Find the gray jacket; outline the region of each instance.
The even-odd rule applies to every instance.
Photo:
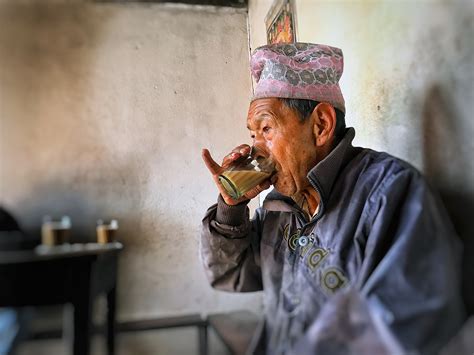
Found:
[[[228,206],[219,196],[218,203],[209,208],[203,220],[201,240],[201,256],[207,276],[212,286],[221,290],[241,292],[264,290],[265,323],[252,351],[271,354],[296,353],[320,353],[321,345],[314,341],[318,337],[316,325],[323,306],[344,290],[356,290],[373,314],[377,314],[406,351],[428,354],[437,352],[459,329],[465,317],[461,295],[460,272],[461,245],[447,216],[437,197],[417,170],[408,164],[387,154],[351,146],[356,131],[350,127],[341,141],[328,156],[309,172],[308,179],[322,197],[318,212],[311,220],[291,199],[272,191],[251,220],[247,205]]]

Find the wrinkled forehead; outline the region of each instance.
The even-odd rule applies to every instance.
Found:
[[[250,104],[248,112],[247,121],[247,125],[249,129],[256,124],[257,124],[266,118],[271,117],[276,120],[280,120],[282,117],[282,102],[277,98],[265,98],[253,100]]]

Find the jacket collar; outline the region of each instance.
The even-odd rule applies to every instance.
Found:
[[[354,156],[354,147],[352,146],[352,142],[355,136],[355,131],[352,127],[346,129],[346,133],[342,139],[334,149],[320,162],[312,169],[309,172],[307,176],[311,183],[314,185],[321,196],[321,199],[324,205],[329,197],[334,183],[341,170]]]

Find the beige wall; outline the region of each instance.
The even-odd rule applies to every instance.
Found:
[[[459,232],[465,240],[472,257],[474,250],[474,226],[471,215],[474,210],[474,161],[471,156],[474,149],[474,121],[472,115],[474,111],[474,5],[473,1],[337,1],[295,0],[297,23],[297,40],[304,42],[322,43],[342,48],[345,58],[345,67],[341,82],[341,88],[346,100],[346,123],[356,129],[355,144],[389,152],[408,161],[423,171],[439,190]],[[264,19],[272,0],[249,0],[250,45],[252,49],[266,43]]]
[[[44,214],[71,215],[75,237],[93,238],[96,218],[119,218],[120,238],[126,246],[120,264],[119,319],[133,319],[198,312],[214,312],[239,308],[260,309],[259,294],[227,294],[212,290],[208,285],[198,258],[199,225],[207,207],[216,201],[217,192],[200,158],[202,147],[209,147],[219,161],[232,147],[249,140],[244,121],[250,95],[248,61],[247,13],[243,10],[140,4],[84,3],[80,1],[5,1],[0,2],[0,116],[1,120],[0,161],[0,202],[13,211],[28,230],[37,232]]]

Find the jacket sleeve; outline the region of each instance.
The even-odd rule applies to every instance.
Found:
[[[251,221],[249,217],[249,210],[246,203],[233,206],[227,205],[219,195],[218,203],[209,208],[202,222],[202,229],[200,243],[200,256],[208,279],[212,287],[220,290],[238,292],[262,291],[262,280],[260,264],[259,246],[263,209],[257,209],[255,216]]]
[[[441,202],[419,173],[412,170],[404,170],[390,177],[369,202],[369,219],[370,227],[365,250],[365,258],[360,277],[360,287],[373,311],[378,312],[407,351],[416,350],[423,354],[437,352],[458,330],[465,319],[465,313],[461,290],[461,243]]]
[[[352,285],[360,294],[367,307],[367,312],[382,320],[381,326],[375,334],[382,332],[385,327],[390,331],[405,350],[410,353],[431,354],[437,353],[450,339],[457,332],[465,318],[465,313],[461,293],[461,244],[443,207],[422,177],[411,169],[406,169],[386,178],[369,199],[364,212],[366,224],[366,243],[360,271],[357,280]],[[320,347],[339,339],[328,339],[320,334],[320,325],[322,320],[318,317],[301,340],[300,349],[305,349],[302,354],[317,353]],[[334,327],[353,322],[354,314],[347,312],[339,317]],[[357,338],[364,337],[363,331],[358,337],[346,338],[342,347],[352,349],[357,342]],[[325,330],[331,325],[325,324]],[[346,321],[340,320],[345,317]]]

